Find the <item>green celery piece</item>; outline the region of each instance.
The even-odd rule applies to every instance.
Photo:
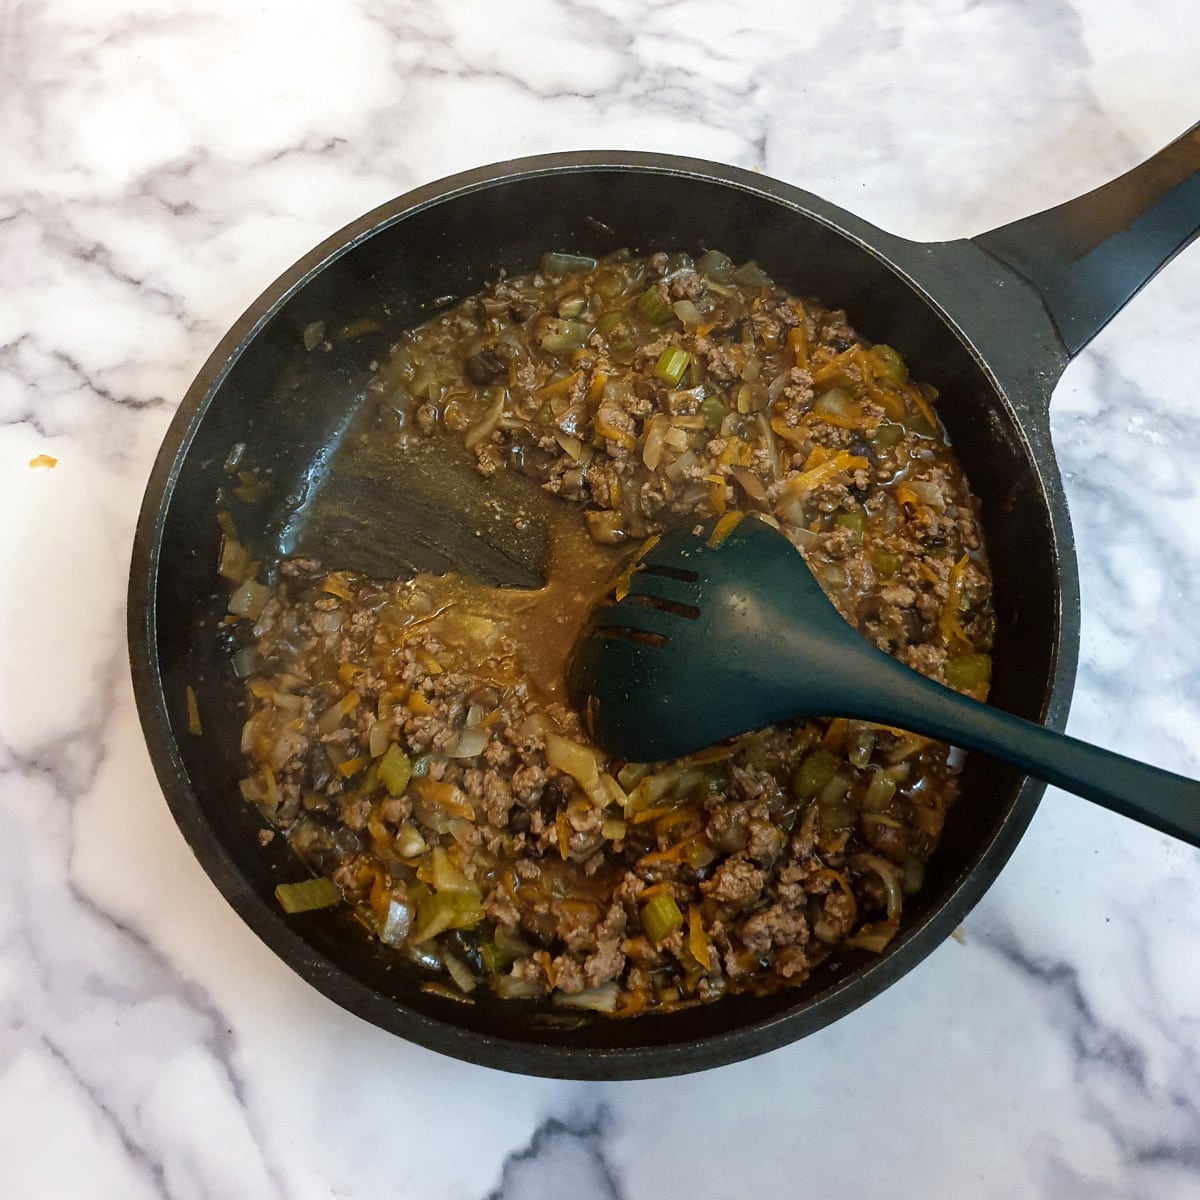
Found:
[[[864,535],[865,523],[865,514],[861,510],[850,512],[843,512],[838,514],[835,519],[835,525],[849,529],[854,533],[856,543],[861,544]]]
[[[291,914],[300,913],[330,907],[342,899],[340,890],[330,878],[320,877],[293,883],[284,883],[277,886],[275,892],[277,900],[286,913]]]
[[[980,652],[948,658],[944,666],[944,676],[947,684],[957,690],[974,690],[990,682],[991,672],[991,656]]]
[[[662,298],[656,286],[651,286],[641,294],[636,302],[639,312],[654,324],[659,325],[664,324],[674,317],[674,312],[670,305]]]
[[[392,796],[400,795],[408,785],[413,774],[413,768],[410,758],[393,742],[378,763],[378,776]]]
[[[689,352],[677,347],[669,347],[660,354],[654,369],[655,375],[670,386],[674,387],[678,385],[692,357]]]
[[[653,897],[642,907],[641,914],[642,926],[648,938],[655,944],[659,943],[675,929],[682,926],[684,917],[670,893],[664,892]]]
[[[831,752],[823,748],[817,748],[806,755],[795,770],[792,777],[792,790],[797,799],[810,799],[818,793],[833,776],[837,768],[838,760]]]

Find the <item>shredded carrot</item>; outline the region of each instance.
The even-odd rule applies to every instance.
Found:
[[[854,390],[861,384],[861,368],[857,357],[854,353],[855,347],[851,347],[812,371],[812,380],[815,388],[822,390],[834,386],[839,386]],[[859,371],[851,372],[850,367],[858,367]]]
[[[802,368],[808,366],[808,341],[806,325],[802,319],[800,324],[791,330],[788,335],[786,344],[788,351],[795,355],[795,365]]]
[[[676,844],[666,851],[646,853],[637,860],[637,866],[644,867],[679,862],[684,856],[688,845],[687,841]]]
[[[723,476],[717,475],[705,475],[702,479],[709,484],[709,497],[711,506],[718,517],[724,513],[726,508],[726,484]]]
[[[844,718],[835,718],[831,722],[823,738],[823,743],[827,746],[832,746],[844,739],[850,721]]]
[[[770,419],[770,427],[775,434],[790,444],[798,447],[808,440],[809,430],[807,424],[798,426],[790,426],[781,418],[777,416]]]
[[[627,449],[632,450],[636,447],[636,440],[632,434],[617,428],[598,415],[594,422],[594,428],[597,435],[608,440],[616,442]]]
[[[418,647],[415,651],[415,655],[428,672],[432,675],[437,675],[444,672],[444,667],[434,654],[422,647]]]
[[[662,882],[647,887],[639,894],[638,899],[639,903],[643,903],[657,895],[661,894],[670,890],[670,884],[666,882]]]
[[[407,703],[408,708],[414,713],[421,715],[427,715],[434,711],[432,706],[422,693],[413,691],[408,698]]]
[[[675,806],[671,805],[658,805],[660,806],[650,807],[637,812],[632,818],[633,824],[639,824],[654,820],[673,811]]]
[[[948,593],[939,617],[939,624],[942,635],[948,647],[952,648],[956,642],[960,642],[973,649],[972,643],[961,626],[960,615],[965,603],[965,575],[968,564],[968,557],[964,554],[951,570],[948,582]]]
[[[192,687],[188,685],[185,691],[187,714],[187,724],[189,732],[194,736],[201,736],[203,732],[200,717],[196,695]]]
[[[348,778],[355,774],[365,766],[368,760],[363,756],[358,756],[349,759],[337,766],[338,773],[344,778]]]
[[[602,396],[607,379],[606,373],[601,372],[596,372],[586,394],[586,401],[590,404],[596,403]]]
[[[631,991],[623,992],[619,999],[618,1006],[615,1012],[615,1016],[626,1017],[637,1015],[645,1009],[648,1001],[647,992],[643,989],[638,989]]]
[[[900,483],[892,489],[894,498],[906,508],[915,511],[921,507],[920,501],[913,490],[906,483]]]
[[[697,905],[690,905],[688,911],[688,947],[693,957],[701,968],[707,971],[710,963],[709,952],[709,940],[704,927],[700,910]]]
[[[577,370],[572,373],[540,388],[535,393],[538,397],[547,398],[569,391],[576,381],[582,377],[583,371]]]
[[[808,492],[829,481],[844,471],[865,469],[869,466],[866,458],[853,455],[844,450],[838,452],[830,459],[804,472],[790,480],[786,486],[786,491],[789,498],[801,493]]]
[[[570,832],[565,812],[560,809],[555,818],[555,826],[557,845],[561,859],[565,861],[568,857],[569,847],[569,836]]]
[[[908,389],[908,396],[920,414],[928,423],[932,431],[936,431],[938,427],[935,414],[918,386],[910,385]]]
[[[353,593],[348,584],[345,572],[333,572],[326,576],[321,585],[321,590],[345,600],[349,601],[353,599]]]
[[[816,446],[811,452],[805,462],[803,467],[804,471],[808,471],[821,464],[827,461],[831,458],[831,454],[829,450],[821,446]]]
[[[744,518],[745,513],[734,510],[724,514],[717,522],[707,542],[708,549],[717,549]]]
[[[672,810],[665,814],[660,815],[655,822],[655,834],[664,835],[677,826],[691,823],[696,820],[695,810],[689,807]]]
[[[808,415],[833,426],[848,430],[862,430],[865,426],[865,420],[861,416],[857,418],[846,417],[828,410],[814,407]]]

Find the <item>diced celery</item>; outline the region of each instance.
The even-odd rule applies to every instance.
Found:
[[[880,344],[873,347],[869,353],[874,361],[876,373],[885,382],[898,387],[903,385],[908,380],[908,369],[898,353],[892,348],[884,344]]]
[[[811,799],[827,785],[837,770],[838,760],[831,752],[823,748],[817,748],[806,755],[794,771],[791,782],[793,793],[798,800]]]
[[[654,324],[661,325],[673,319],[675,314],[671,306],[661,295],[656,286],[650,286],[638,298],[636,305],[641,314]]]
[[[715,250],[709,250],[697,261],[696,268],[699,273],[719,283],[728,283],[732,278],[734,267],[732,261],[727,255]]]
[[[886,449],[898,444],[904,436],[904,429],[901,425],[890,422],[881,422],[875,431],[870,437],[870,441],[877,447]]]
[[[772,278],[753,260],[749,260],[736,269],[732,275],[734,282],[746,287],[769,287],[773,285]]]
[[[586,345],[592,327],[588,323],[557,318],[548,318],[543,325],[540,340],[541,347],[548,352],[561,356]]]
[[[378,776],[392,797],[401,794],[408,785],[413,773],[411,760],[396,744],[392,744],[380,760],[378,766]]]
[[[663,892],[653,897],[642,907],[641,918],[643,929],[649,939],[656,944],[660,942],[674,930],[682,925],[684,920],[682,912],[669,892]]]
[[[889,551],[877,548],[872,555],[876,568],[883,577],[892,577],[900,566],[900,560],[897,555]]]
[[[689,352],[677,347],[669,347],[660,354],[653,371],[657,377],[673,388],[678,385],[692,357]]]
[[[957,690],[975,690],[989,683],[991,676],[991,655],[980,653],[974,653],[949,658],[944,665],[944,676],[947,684]]]
[[[595,259],[587,256],[566,253],[550,252],[544,255],[541,261],[541,270],[543,274],[554,276],[586,272],[595,268],[597,264]]]
[[[704,421],[706,429],[714,437],[718,435],[723,421],[728,413],[728,409],[717,396],[708,396],[700,404],[699,412]]]
[[[861,544],[864,536],[865,520],[865,513],[860,510],[849,512],[841,512],[835,518],[835,525],[851,530],[854,535],[854,539],[857,544]]]
[[[275,890],[277,900],[286,913],[292,914],[325,908],[336,904],[341,898],[341,892],[335,883],[329,878],[321,877],[294,883],[286,883],[278,885]]]
[[[448,929],[471,929],[483,919],[485,914],[477,894],[448,892],[444,893],[434,893],[424,898],[417,906],[417,917],[409,939],[411,943],[416,944],[427,941]]]
[[[607,339],[615,328],[624,321],[624,314],[616,309],[602,313],[597,322],[597,330]]]

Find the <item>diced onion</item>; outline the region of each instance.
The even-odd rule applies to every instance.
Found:
[[[454,750],[447,752],[449,757],[458,759],[475,757],[483,752],[490,739],[489,730],[481,728],[464,728],[459,735]]]
[[[693,327],[701,323],[703,318],[701,312],[693,302],[686,299],[682,299],[673,303],[672,308],[684,326]]]
[[[900,871],[893,863],[877,855],[869,854],[859,854],[849,860],[849,864],[860,869],[871,869],[880,879],[884,886],[887,898],[888,922],[898,922],[902,907],[902,897]]]
[[[546,989],[540,982],[523,978],[515,974],[495,976],[492,981],[493,990],[502,999],[529,999],[543,996]]]
[[[386,917],[381,925],[379,937],[384,943],[398,948],[403,944],[411,928],[412,920],[412,908],[408,903],[393,899],[389,904]]]
[[[457,956],[450,951],[443,947],[440,953],[443,965],[449,975],[462,992],[469,993],[477,986],[477,981],[467,965]]]
[[[505,399],[507,395],[506,389],[497,389],[499,394],[478,422],[468,430],[464,438],[464,442],[467,448],[471,449],[489,437],[495,429],[503,412]]]
[[[236,616],[255,620],[260,616],[270,597],[270,589],[253,579],[248,579],[236,589],[230,597],[227,611]]]
[[[384,722],[376,721],[371,728],[368,741],[369,752],[373,758],[377,758],[385,754],[389,745],[389,734],[387,726]]]
[[[669,420],[666,415],[660,413],[651,418],[646,427],[646,432],[642,455],[644,465],[651,471],[655,471],[661,460],[665,437],[669,428]]]
[[[575,779],[585,791],[591,791],[599,782],[599,774],[594,754],[588,747],[554,733],[547,733],[545,737],[546,757],[550,765]]]
[[[254,674],[258,665],[258,656],[257,649],[253,644],[239,649],[232,657],[232,665],[235,673],[239,679],[245,679]]]
[[[876,768],[868,785],[862,804],[863,811],[872,813],[884,811],[890,804],[897,789],[896,781],[890,777],[882,768]]]
[[[620,993],[619,985],[614,981],[609,981],[596,987],[571,995],[556,990],[552,997],[553,1003],[559,1006],[611,1013],[616,1010]]]

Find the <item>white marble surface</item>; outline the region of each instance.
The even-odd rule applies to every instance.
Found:
[[[514,1078],[438,1057],[369,1027],[307,988],[248,932],[198,868],[162,803],[134,714],[123,632],[126,569],[137,508],[153,456],[176,404],[221,333],[274,276],[339,225],[411,186],[485,161],[569,147],[654,148],[762,168],[913,238],[967,236],[1067,198],[1135,164],[1200,116],[1200,8],[1172,0],[851,0],[838,4],[716,0],[262,0],[5,0],[0,16],[0,706],[0,1188],[5,1198],[478,1198],[735,1196],[1177,1198],[1200,1196],[1200,853],[1052,791],[1008,868],[953,940],[881,998],[821,1034],[752,1062],[673,1082],[577,1084]],[[1200,248],[1180,256],[1069,368],[1053,401],[1053,427],[1079,539],[1084,643],[1071,731],[1174,769],[1200,776],[1200,642],[1192,607],[1200,588],[1200,497],[1194,465],[1200,428]],[[41,452],[59,459],[52,471],[26,465]]]

